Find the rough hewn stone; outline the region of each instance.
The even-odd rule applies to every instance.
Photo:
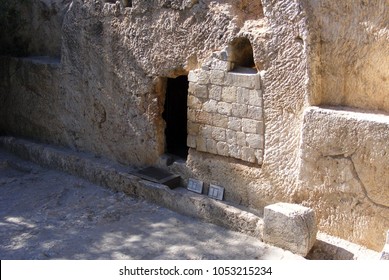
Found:
[[[263,240],[267,242],[301,255],[306,256],[316,241],[316,235],[317,231],[315,215],[314,211],[312,209],[299,205],[287,203],[276,203],[265,207],[264,212],[264,225]]]
[[[242,121],[242,130],[243,132],[252,133],[260,133],[260,128],[261,122],[255,120],[243,118]]]
[[[389,171],[388,147],[387,143],[389,127],[389,116],[353,111],[327,109],[312,107],[305,111],[303,126],[303,133],[301,147],[301,167],[299,176],[301,187],[310,206],[315,209],[319,219],[319,226],[328,228],[328,232],[334,235],[346,237],[355,242],[362,243],[371,248],[383,247],[382,233],[389,228],[389,222],[381,218],[389,215],[389,179],[386,175]],[[368,239],[361,238],[362,232]],[[330,213],[322,210],[331,209]]]
[[[218,105],[218,111],[220,114],[227,115],[227,116],[231,115],[232,107],[233,106],[229,103],[225,102],[219,102]]]
[[[228,126],[228,116],[226,116],[218,114],[213,114],[212,122],[212,126],[213,125],[217,127],[227,128]]]
[[[220,155],[225,156],[229,156],[229,148],[227,144],[228,143],[222,142],[217,142],[217,153]]]
[[[226,102],[231,103],[236,102],[236,87],[232,86],[225,86],[227,87],[223,87],[222,92],[221,100]]]
[[[262,135],[258,134],[247,134],[246,137],[246,141],[248,144],[250,148],[259,149],[263,149],[263,142]]]
[[[195,148],[197,147],[196,142],[196,137],[193,135],[188,135],[187,138],[187,143],[188,147]]]
[[[242,118],[243,117],[247,117],[249,118],[247,111],[248,111],[247,105],[243,104],[232,103],[232,116],[234,117],[238,117]],[[261,119],[263,115],[264,114],[261,114]]]
[[[214,129],[213,127],[212,134],[212,138],[217,141],[221,141],[225,142],[226,140],[226,130],[223,128],[215,127]]]
[[[389,7],[387,0],[365,1],[358,5],[352,0],[337,1],[329,0],[322,1],[310,1],[312,13],[308,15],[313,19],[310,29],[312,41],[311,47],[319,52],[311,55],[316,58],[320,55],[320,63],[314,58],[311,83],[314,88],[310,97],[313,105],[324,104],[334,106],[346,106],[364,109],[389,111],[389,103],[387,97],[389,90],[389,41],[388,21]]]
[[[192,175],[226,187],[226,199],[259,209],[271,201],[294,201],[318,208],[319,228],[326,231],[381,251],[384,242],[381,232],[388,224],[385,158],[383,150],[386,134],[374,121],[352,127],[355,122],[336,115],[332,118],[322,118],[317,122],[303,120],[303,110],[312,105],[350,106],[364,109],[389,111],[386,95],[389,80],[387,68],[388,36],[386,25],[389,16],[386,0],[365,1],[355,4],[353,0],[338,1],[290,0],[235,1],[231,0],[211,1],[133,1],[133,7],[126,8],[118,2],[114,4],[99,0],[37,0],[22,13],[30,27],[21,31],[22,39],[32,40],[28,47],[36,57],[22,58],[1,58],[0,77],[0,133],[24,136],[102,155],[123,163],[139,166],[157,164],[166,147],[164,111],[168,79],[189,74],[189,91],[201,94],[188,102],[188,132],[196,138],[189,138],[191,147],[186,163]],[[193,126],[206,125],[228,129],[227,116],[260,121],[257,132],[237,130],[237,147],[229,143],[229,156],[222,156],[207,152],[206,138]],[[231,72],[212,63],[217,60],[233,62],[231,43],[247,39],[253,48],[253,63],[258,70],[258,74],[236,73],[242,70],[237,64]],[[242,147],[250,148],[245,134],[262,134],[264,147],[255,151],[255,165],[242,161]],[[201,106],[210,99],[230,104],[226,115],[204,112]],[[222,92],[225,87],[236,87],[236,102],[222,101]],[[311,143],[324,143],[325,150],[303,144],[311,133],[317,134]],[[375,119],[380,111],[373,111],[369,118]],[[48,56],[62,57],[54,60]]]
[[[210,82],[215,85],[224,85],[224,82],[225,72],[221,70],[211,70],[210,73]]]
[[[221,96],[222,88],[221,86],[213,85],[210,86],[209,94],[209,98],[219,101],[221,100]]]
[[[206,112],[215,113],[218,111],[218,102],[215,100],[210,99],[201,106],[200,105],[200,109],[202,107]],[[192,107],[194,106],[189,106]]]
[[[250,147],[242,147],[241,154],[242,152],[242,158],[243,160],[251,163],[255,163],[256,159],[255,154],[255,149],[254,149]]]

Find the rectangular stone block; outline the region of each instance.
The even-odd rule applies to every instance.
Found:
[[[216,113],[218,110],[218,102],[216,100],[210,99],[209,100],[205,102],[202,106],[203,110],[210,113]]]
[[[196,83],[190,82],[189,84],[188,91],[190,94],[199,98],[203,98],[207,99],[208,97],[208,90],[207,85],[203,85]]]
[[[246,133],[242,132],[237,132],[236,137],[237,142],[236,142],[239,146],[243,147],[247,145],[246,140]]]
[[[209,98],[212,99],[217,100],[215,101],[220,101],[221,99],[222,90],[222,86],[214,85],[210,85],[209,88]]]
[[[231,70],[231,62],[227,61],[225,61],[217,59],[213,59],[213,60],[210,65],[210,69],[213,70],[219,70],[226,71],[226,72]]]
[[[287,203],[277,203],[275,204],[269,205],[264,208],[264,218],[263,241],[304,256],[306,256],[316,241],[317,228],[314,210],[300,205]]]
[[[256,88],[258,86],[257,82],[258,76],[257,78],[257,74],[252,74],[240,73],[228,72],[226,78],[226,84],[232,86],[243,87],[247,88],[252,89]]]
[[[222,156],[229,156],[229,148],[227,143],[223,142],[218,142],[217,145],[217,154],[221,155]]]
[[[258,73],[254,76],[256,76],[255,78],[255,82],[254,89],[257,89],[258,90],[262,88],[262,81],[260,73]]]
[[[246,118],[250,118],[246,115],[248,115],[248,106],[244,104],[234,103],[232,103],[232,115],[233,117]]]
[[[245,104],[245,105],[249,104],[250,94],[250,93],[249,89],[240,87],[236,89],[238,90],[237,91],[236,96],[237,103],[241,104]]]
[[[258,120],[263,120],[263,111],[262,107],[254,106],[250,106],[252,105],[248,106],[247,107],[247,114],[244,116],[242,116],[249,119]]]
[[[236,102],[236,87],[231,86],[227,86],[222,88],[222,93],[221,100],[225,102],[232,103]]]
[[[241,159],[241,147],[239,145],[233,144],[229,144],[229,156],[237,159]]]
[[[209,71],[206,71],[199,69],[197,74],[198,82],[198,84],[202,85],[206,85],[209,84],[209,79],[210,81],[209,75]]]
[[[188,107],[192,109],[201,110],[202,108],[202,103],[200,99],[195,96],[190,94],[189,96],[188,94],[187,105]]]
[[[263,149],[263,135],[257,134],[247,134],[246,137],[246,141],[248,145],[250,148],[259,149]]]
[[[221,141],[225,142],[226,140],[226,130],[224,128],[214,127],[213,126],[212,135],[212,139],[213,139],[217,141]]]
[[[237,132],[233,130],[227,129],[226,132],[226,142],[229,144],[235,144],[236,142],[236,136]]]
[[[191,148],[196,148],[196,136],[192,135],[188,135],[187,138],[187,146]]]
[[[250,119],[247,119],[243,118],[242,121],[242,131],[248,133],[256,134],[260,134],[263,129],[262,130],[263,123],[259,121]]]
[[[219,114],[215,113],[217,114],[213,114],[212,123],[212,125],[217,127],[226,128],[228,127],[228,116]]]
[[[255,156],[257,160],[258,165],[259,164],[262,164],[263,162],[263,150],[261,149],[256,149],[255,152]]]
[[[233,130],[236,131],[241,131],[242,127],[242,120],[239,118],[233,117],[229,117],[228,128]]]
[[[202,125],[200,128],[200,135],[205,138],[212,139],[213,127],[209,125]]]
[[[250,90],[249,93],[249,105],[260,107],[262,107],[262,92],[259,90]]]
[[[210,73],[210,83],[216,85],[224,85],[225,73],[224,71],[218,70],[211,70]]]
[[[253,163],[255,163],[256,162],[255,151],[254,149],[247,147],[242,147],[241,152],[242,150],[242,154],[241,159],[248,162]]]
[[[196,150],[202,152],[207,152],[206,145],[206,139],[204,137],[198,136],[196,138]]]
[[[232,104],[225,102],[219,102],[218,105],[218,113],[223,115],[227,115],[230,116],[232,111]]]
[[[208,89],[206,85],[194,84],[194,86],[193,95],[199,98],[202,98],[207,99],[208,97]]]
[[[212,114],[204,111],[197,111],[196,114],[196,122],[203,124],[211,124],[212,122]]]
[[[212,139],[207,139],[206,142],[206,148],[208,153],[217,154],[217,147],[216,145],[217,143],[218,142]]]

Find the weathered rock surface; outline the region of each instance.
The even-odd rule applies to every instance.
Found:
[[[323,121],[323,129],[318,130],[314,122],[304,120],[303,112],[310,105],[344,105],[367,109],[389,111],[386,96],[388,89],[388,35],[386,24],[389,15],[386,0],[368,1],[261,0],[140,1],[133,0],[130,5],[120,1],[90,0],[37,0],[21,15],[27,15],[28,29],[19,34],[28,41],[29,54],[40,57],[18,58],[1,58],[0,77],[0,133],[34,138],[107,157],[118,162],[138,166],[158,164],[166,148],[164,110],[167,79],[196,72],[209,72],[204,66],[227,72],[235,62],[247,63],[238,55],[225,62],[223,50],[229,47],[239,49],[239,41],[244,37],[252,47],[252,63],[259,72],[262,105],[234,99],[234,90],[252,83],[238,79],[233,87],[215,85],[221,76],[210,74],[206,87],[195,87],[196,96],[191,95],[190,106],[214,112],[209,140],[188,137],[189,152],[183,177],[188,176],[225,187],[225,199],[256,209],[277,201],[292,202],[312,206],[317,214],[320,229],[381,251],[384,241],[381,230],[388,225],[386,159],[381,152],[386,134],[381,130],[375,134],[376,124],[369,121],[353,130],[349,127],[354,121],[339,120],[339,126],[331,126],[332,121]],[[188,129],[194,132],[207,114],[198,114]],[[324,146],[313,150],[305,143],[309,140]],[[376,144],[369,138],[369,130],[380,139]],[[309,136],[313,128],[319,135],[317,139]],[[359,151],[347,158],[355,145]],[[205,94],[209,97],[199,101],[194,98]],[[221,118],[230,112],[235,119]],[[249,54],[251,49],[243,49],[242,56]],[[49,57],[61,57],[55,64]],[[341,166],[342,170],[334,168],[335,164]],[[336,146],[340,153],[331,149]],[[219,61],[212,60],[215,54]]]
[[[277,203],[275,204],[269,205],[264,208],[264,217],[263,240],[268,243],[273,244],[278,247],[284,248],[302,256],[306,256],[314,245],[316,238],[317,229],[315,215],[314,211],[311,209],[300,205],[288,203]]]
[[[260,259],[277,260],[284,259],[305,260],[301,257],[285,250],[266,244],[255,238],[185,216],[138,198],[131,198],[122,193],[110,191],[87,181],[52,169],[47,169],[9,154],[0,149],[0,256],[2,260],[16,259],[31,260],[63,259],[74,260],[82,259],[120,260],[173,260]]]
[[[386,231],[389,226],[387,218],[389,214],[389,182],[387,177],[389,165],[387,140],[389,136],[389,116],[349,111],[312,107],[307,109],[305,113],[301,149],[301,168],[299,178],[301,182],[301,191],[296,196],[295,200],[306,200],[317,213],[319,221],[319,228],[328,228],[328,232],[337,236],[346,237],[355,242],[361,243],[378,251],[382,249],[385,239],[382,233]]]
[[[24,158],[48,167],[54,168],[83,178],[100,185],[111,188],[112,190],[134,196],[140,197],[152,202],[193,217],[199,218],[227,228],[259,238],[261,238],[263,225],[262,218],[258,215],[252,213],[238,208],[183,189],[182,191],[174,191],[164,185],[144,180],[136,176],[136,169],[133,167],[124,166],[105,159],[100,159],[88,154],[79,153],[53,147],[11,137],[0,137],[0,146],[5,148]]]
[[[21,1],[7,0],[3,0],[1,7],[3,9],[0,14],[0,22],[4,28],[0,32],[1,43],[0,54],[8,54],[20,56],[45,56],[60,57],[61,53],[62,22],[65,14],[72,0],[27,0]]]
[[[13,204],[12,210],[29,219],[31,214],[37,222],[33,233],[39,232],[40,223],[55,222],[60,219],[56,227],[60,229],[60,234],[67,230],[86,230],[85,234],[96,234],[96,226],[109,227],[110,231],[117,226],[122,230],[124,226],[127,233],[134,230],[132,222],[121,223],[125,220],[145,222],[144,218],[161,219],[161,213],[150,218],[149,211],[142,212],[145,208],[141,207],[134,212],[134,208],[130,207],[131,214],[127,214],[128,206],[121,192],[166,206],[180,213],[193,216],[254,237],[258,240],[262,236],[263,226],[262,211],[248,212],[242,209],[189,192],[180,188],[172,190],[165,186],[145,181],[130,174],[135,171],[127,166],[120,165],[104,158],[99,158],[87,153],[77,152],[49,145],[8,137],[0,137],[0,146],[24,158],[46,166],[87,179],[89,182],[51,170],[49,178],[41,171],[46,169],[19,159],[0,150],[0,183],[5,191],[2,197],[6,203],[0,204],[9,210],[7,203]],[[311,259],[334,259],[339,260],[362,259],[379,259],[379,253],[335,237],[320,232],[314,247],[307,257]],[[104,247],[93,252],[73,246],[79,241],[61,243],[63,237],[52,239],[46,235],[43,241],[38,233],[37,243],[48,242],[48,252],[42,256],[48,258],[63,256],[70,258],[80,257],[87,258],[97,258],[105,256],[105,252],[116,252],[117,248],[110,243],[98,243],[97,248]],[[175,254],[189,258],[194,256],[182,252],[181,247],[161,255],[154,246],[141,246],[131,243],[132,251],[128,254],[111,255],[107,258],[128,258],[132,256],[138,258],[142,256],[161,258],[170,258]],[[36,236],[24,227],[24,234],[12,246],[3,243],[7,249],[13,251],[6,256],[18,257],[21,251],[24,259],[30,256],[40,257],[30,248],[35,246],[33,241],[26,254],[22,246],[20,251],[13,250],[23,241]],[[271,250],[248,250],[249,254],[258,253],[261,258],[286,258],[290,253],[273,254]],[[43,207],[36,211],[44,211],[37,215],[34,210],[24,214],[25,204],[29,208],[37,203],[38,207],[42,206],[41,199],[53,207]],[[168,236],[159,232],[158,237],[168,246],[171,239],[176,245],[178,240],[170,238],[172,233],[168,231]],[[28,194],[21,201],[19,188],[24,188],[27,182],[32,195]],[[201,247],[203,238],[194,241],[189,233],[184,241],[186,244],[200,241],[196,245]],[[67,203],[74,205],[73,200],[77,200],[77,207],[87,207],[73,214],[74,207],[70,210]],[[117,194],[112,197],[108,191],[101,191],[99,186],[109,187]],[[219,240],[210,238],[211,246],[219,246]],[[184,232],[199,227],[186,224]],[[248,252],[240,252],[236,254],[230,250],[230,254],[235,258]],[[11,226],[5,237],[12,236],[15,228]],[[123,245],[123,239],[118,238],[119,250]],[[35,182],[39,188],[38,193],[31,186]],[[47,213],[54,214],[50,220],[45,219]],[[48,202],[47,193],[55,193],[49,197],[54,203]],[[146,243],[151,240],[143,235],[142,241]],[[82,186],[89,185],[87,192],[83,192]],[[92,185],[90,181],[98,182],[100,186]],[[147,209],[159,209],[150,204]],[[61,219],[64,215],[73,221]],[[166,223],[176,229],[176,224]],[[59,246],[51,246],[50,240]],[[94,203],[97,196],[99,203]],[[202,254],[202,249],[195,255]],[[224,253],[222,258],[229,258]],[[239,235],[232,234],[234,239]],[[63,186],[68,190],[63,192]],[[130,198],[127,202],[135,201]],[[87,231],[92,227],[94,231]],[[69,254],[76,251],[76,255]],[[18,222],[22,220],[12,220]],[[17,202],[13,203],[14,198]]]
[[[358,108],[389,111],[389,101],[387,97],[389,90],[389,32],[388,28],[389,12],[388,0],[364,1],[345,0],[341,1],[325,0],[323,1],[310,1],[311,11],[307,15],[311,20],[309,33],[312,39],[311,46],[315,50],[312,54],[311,64],[318,67],[312,71],[311,81],[313,88],[310,94],[312,105],[318,104],[348,106]]]

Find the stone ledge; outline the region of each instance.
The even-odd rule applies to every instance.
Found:
[[[136,176],[132,175],[136,170],[127,166],[120,165],[108,160],[96,157],[90,154],[81,152],[75,152],[68,149],[33,142],[12,137],[0,137],[0,146],[20,157],[50,168],[59,170],[88,180],[116,191],[121,191],[131,196],[140,197],[180,213],[201,219],[224,227],[239,232],[262,239],[264,222],[262,217],[223,202],[210,199],[206,196],[190,192],[183,188],[170,189],[166,186],[143,180]],[[320,233],[314,247],[315,251],[311,252],[309,258],[314,259],[377,259],[379,253],[361,247],[349,242]],[[345,248],[349,250],[348,254],[344,254]],[[342,246],[345,242],[349,247]]]
[[[0,146],[27,160],[80,177],[113,190],[123,192],[128,195],[142,198],[170,209],[183,214],[201,219],[214,224],[261,239],[263,225],[262,218],[247,211],[242,210],[228,204],[211,199],[206,196],[197,194],[190,192],[183,188],[179,188],[172,190],[164,185],[146,181],[132,174],[136,171],[135,169],[115,163],[106,159],[98,158],[86,153],[76,152],[61,148],[33,142],[12,137],[0,137]]]

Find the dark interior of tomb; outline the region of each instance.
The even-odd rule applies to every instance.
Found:
[[[187,108],[188,82],[187,76],[180,76],[176,78],[169,78],[167,81],[166,97],[165,101],[163,117],[166,123],[165,133],[166,141],[166,152],[186,159],[188,154],[187,139]]]
[[[239,37],[233,40],[230,44],[231,51],[231,55],[230,59],[234,62],[234,67],[233,72],[240,72],[249,74],[253,74],[257,73],[256,64],[255,66],[253,55],[253,49],[250,41],[246,38]]]

